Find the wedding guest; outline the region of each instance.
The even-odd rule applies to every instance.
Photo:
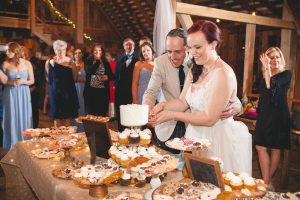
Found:
[[[287,70],[285,64],[285,60],[281,51],[278,47],[270,47],[265,53],[261,54],[260,59],[262,63],[262,67],[263,79],[261,79],[260,88],[260,97],[258,107],[258,118],[256,124],[256,131],[254,136],[254,140],[256,145],[256,149],[258,153],[260,166],[263,178],[266,184],[269,184],[269,187],[272,191],[274,188],[272,183],[272,179],[277,169],[280,158],[280,149],[290,149],[290,121],[288,104],[287,99],[287,94],[291,81],[291,71]],[[267,152],[270,151],[270,154]]]
[[[81,49],[77,48],[76,48],[74,52],[74,64],[76,73],[75,76],[75,85],[77,93],[78,100],[79,104],[78,115],[81,116],[85,115],[85,109],[84,98],[83,93],[84,95],[84,89],[86,78],[85,67],[84,63],[82,59],[83,55]]]
[[[146,91],[148,84],[150,80],[154,65],[153,61],[154,59],[154,50],[151,44],[147,42],[145,42],[139,47],[141,48],[140,55],[140,61],[136,62],[133,73],[132,88],[133,103],[136,104],[142,104],[143,96],[145,91]]]
[[[138,53],[134,52],[135,44],[132,38],[126,38],[123,42],[123,46],[125,51],[122,55],[117,58],[116,66],[115,81],[115,107],[117,118],[119,131],[121,131],[125,129],[125,127],[120,124],[120,105],[132,104],[132,85],[133,71],[135,64],[139,59]]]
[[[101,44],[95,43],[93,49],[93,54],[90,60],[86,64],[86,80],[84,92],[84,97],[86,108],[86,113],[99,116],[107,116],[108,112],[109,100],[110,97],[109,92],[109,82],[113,77],[109,64],[105,58],[105,54],[103,46]]]
[[[22,48],[19,44],[14,42],[7,43],[8,48],[6,52],[7,58],[3,63],[3,71],[9,79],[4,80],[5,87],[3,93],[3,118],[2,125],[4,134],[3,137],[3,148],[8,151],[19,141],[25,140],[24,139],[22,132],[28,128],[32,128],[32,115],[31,100],[29,88],[34,82],[33,68],[30,62],[22,58]]]
[[[234,121],[232,117],[221,120],[221,114],[228,104],[230,100],[235,101],[237,92],[237,83],[235,75],[231,67],[220,58],[217,53],[217,49],[220,44],[221,31],[215,23],[205,20],[200,20],[192,25],[189,29],[187,42],[189,51],[193,58],[193,66],[186,78],[183,89],[179,98],[171,101],[160,103],[153,108],[151,121],[155,124],[159,124],[163,122],[175,120],[181,121],[188,124],[185,135],[185,137],[196,140],[207,139],[213,144],[208,148],[206,157],[216,157],[223,161],[224,165],[224,171],[227,171],[240,173],[245,172],[251,175],[252,171],[252,138],[248,130],[247,126],[240,122]],[[192,112],[185,112],[188,108]]]
[[[71,58],[67,57],[66,54],[67,42],[60,40],[56,40],[53,44],[53,48],[55,52],[55,56],[49,60],[48,65],[48,78],[49,90],[50,112],[50,117],[54,119],[54,126],[71,126],[71,118],[76,118],[78,115],[78,107],[79,109],[78,99],[75,86],[74,77],[76,73],[72,64]]]

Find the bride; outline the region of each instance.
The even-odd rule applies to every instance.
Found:
[[[241,122],[234,121],[232,117],[223,120],[219,117],[228,103],[236,98],[237,88],[237,83],[235,75],[231,67],[219,57],[216,50],[220,43],[220,30],[217,25],[210,21],[202,20],[195,23],[188,31],[188,38],[187,42],[189,51],[193,57],[194,64],[186,79],[184,87],[179,99],[174,100],[157,104],[153,109],[151,114],[152,118],[148,121],[154,125],[167,121],[174,120],[182,121],[189,124],[186,130],[185,137],[195,139],[205,138],[210,140],[212,145],[209,151],[209,157],[219,157],[224,163],[224,171],[228,171],[240,173],[245,172],[251,175],[252,169],[252,138],[248,131],[247,127]],[[188,109],[192,111],[189,113],[183,111]]]

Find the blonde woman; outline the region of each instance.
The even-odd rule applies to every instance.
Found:
[[[30,62],[22,58],[22,48],[19,44],[14,42],[11,42],[7,44],[8,48],[6,52],[7,58],[3,64],[3,71],[8,78],[2,80],[5,87],[3,93],[3,120],[2,125],[4,134],[3,137],[3,149],[8,150],[19,141],[25,140],[24,139],[21,133],[26,129],[32,127],[32,115],[31,100],[29,88],[34,82],[33,68]]]
[[[260,98],[258,106],[258,117],[256,125],[256,132],[254,136],[256,147],[258,153],[262,176],[266,184],[269,184],[270,189],[274,189],[271,181],[280,160],[280,149],[290,149],[290,122],[288,105],[287,100],[287,93],[290,86],[291,78],[291,72],[285,68],[285,61],[281,50],[277,47],[272,47],[260,56],[260,60],[262,63],[262,67],[263,79],[260,85]],[[271,152],[269,156],[268,149]]]

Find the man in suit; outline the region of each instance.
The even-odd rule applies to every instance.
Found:
[[[123,131],[125,128],[120,123],[120,105],[132,104],[132,82],[133,72],[135,64],[139,59],[139,57],[138,53],[134,51],[135,45],[134,41],[130,38],[126,38],[123,43],[123,46],[125,51],[122,55],[118,57],[116,62],[115,83],[115,107],[117,118],[119,131]]]
[[[158,57],[154,61],[154,67],[148,87],[144,94],[142,104],[150,105],[150,110],[156,103],[158,95],[160,94],[159,102],[169,101],[178,98],[184,83],[184,79],[188,72],[188,71],[192,64],[189,56],[186,50],[187,40],[187,34],[185,30],[181,28],[170,30],[166,37],[166,53]],[[155,134],[153,134],[153,143],[161,148],[174,153],[180,153],[165,146],[165,141],[178,137],[184,136],[185,132],[185,124],[182,122],[172,120],[155,126]],[[220,117],[225,118],[235,115],[241,111],[241,104],[238,99],[227,107]]]

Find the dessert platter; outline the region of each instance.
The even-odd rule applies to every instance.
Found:
[[[76,132],[77,128],[76,126],[60,126],[60,127],[42,128],[31,129],[27,129],[21,133],[26,137],[40,137],[52,135],[64,135],[71,134]]]
[[[83,120],[88,120],[97,122],[101,122],[104,123],[109,121],[109,117],[104,117],[100,116],[90,115],[89,114],[85,116],[80,116],[74,120],[77,121],[75,122],[82,123]]]
[[[105,185],[113,182],[117,180],[121,177],[123,173],[120,169],[119,165],[114,164],[116,163],[110,162],[109,160],[106,162],[98,162],[97,164],[93,165],[88,165],[84,166],[77,170],[77,171],[74,175],[73,179],[74,183],[80,187],[85,188],[88,186],[93,185]]]
[[[110,155],[111,159],[115,161],[118,164],[124,167],[127,167],[128,165],[134,158],[139,157],[151,158],[155,156],[159,155],[159,153],[156,148],[152,146],[148,147],[138,146],[124,146],[122,145],[117,147],[115,146],[111,146],[108,153]]]
[[[267,186],[264,182],[264,181],[260,179],[256,179],[250,176],[246,173],[237,174],[235,173],[229,172],[224,174],[223,173],[223,177],[225,185],[225,190],[228,194],[229,193],[236,198],[255,198],[262,197],[266,194],[267,190]]]
[[[106,196],[103,200],[142,200],[144,199],[143,195],[138,193],[132,192],[115,192],[117,193],[110,194]]]
[[[209,148],[211,145],[210,141],[206,139],[198,139],[200,140],[191,139],[183,137],[181,138],[176,138],[166,141],[165,145],[171,148],[183,151],[192,151],[203,150]]]
[[[193,200],[198,200],[203,199],[207,200],[212,199],[216,199],[217,195],[222,191],[220,189],[212,184],[193,180],[187,178],[185,179],[184,179],[179,182],[171,182],[164,184],[160,186],[153,192],[152,197],[153,200],[188,200],[186,199]]]
[[[32,153],[34,157],[36,157],[40,159],[46,159],[55,158],[63,155],[63,151],[60,149],[50,149],[46,147],[45,148],[32,150],[31,153]]]
[[[124,145],[149,145],[151,141],[152,134],[150,130],[148,129],[141,130],[139,129],[128,129],[126,128],[125,130],[120,133],[119,132],[118,139],[119,144]]]
[[[84,163],[83,161],[78,161],[80,160],[73,162],[66,166],[55,169],[52,171],[52,175],[55,177],[66,180],[70,180],[72,179],[76,169],[78,169],[82,167]]]

